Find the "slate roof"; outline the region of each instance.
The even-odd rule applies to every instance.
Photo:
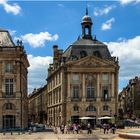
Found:
[[[99,55],[97,56],[104,59],[110,59],[111,57],[111,55],[107,47],[107,45],[105,45],[105,44],[101,42],[96,39],[86,39],[82,38],[82,39],[80,38],[68,47],[63,54],[63,57],[66,57],[67,60],[72,60],[74,56],[75,57],[79,58],[81,57],[81,53],[84,52],[85,52],[85,55],[88,56],[97,55],[95,56]]]
[[[9,34],[8,30],[1,28],[0,29],[0,47],[14,47],[15,45],[10,34]]]

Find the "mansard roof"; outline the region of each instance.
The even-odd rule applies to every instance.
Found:
[[[74,58],[79,58],[87,56],[93,56],[93,55],[104,59],[108,59],[111,58],[111,55],[107,47],[108,46],[103,43],[97,40],[96,38],[92,39],[86,39],[82,38],[81,40],[81,38],[79,39],[69,46],[65,51],[63,55],[64,58],[65,56],[68,61],[68,59],[71,60]]]
[[[8,31],[8,30],[1,28],[0,29],[0,47],[14,47],[15,45],[13,41],[12,42],[12,38]]]

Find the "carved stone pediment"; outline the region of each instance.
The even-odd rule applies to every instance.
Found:
[[[86,57],[76,61],[69,63],[71,66],[79,66],[88,67],[86,68],[91,67],[100,67],[113,66],[114,65],[113,62],[106,60],[97,58],[93,56],[88,56],[90,57]]]

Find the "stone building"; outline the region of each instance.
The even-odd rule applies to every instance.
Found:
[[[27,87],[27,75],[28,73],[27,68],[29,67],[29,63],[27,59],[27,56],[21,41],[17,40],[17,45],[14,44],[8,31],[3,29],[0,29],[0,129],[8,129],[18,127],[23,128],[27,127],[28,116]]]
[[[63,52],[63,50],[59,49],[57,45],[53,46],[53,62],[48,69],[48,75],[47,80],[48,90],[47,94],[48,102],[48,122],[50,122],[54,125],[60,125],[61,123],[74,122],[79,122],[80,117],[84,117],[88,116],[93,118],[91,121],[95,124],[98,117],[105,116],[112,116],[117,115],[117,107],[118,85],[118,73],[119,71],[118,58],[112,57],[108,49],[107,45],[97,40],[97,38],[92,36],[92,18],[88,15],[88,11],[86,8],[86,15],[82,19],[82,24],[81,22],[82,30],[82,36],[79,36],[77,40],[73,43]]]
[[[47,118],[47,93],[46,95],[47,91],[47,85],[44,85],[46,86],[37,89],[33,89],[35,90],[28,96],[29,108],[29,122],[36,123],[46,124]]]
[[[134,78],[129,80],[129,81],[128,85],[124,88],[123,89],[120,93],[119,96],[119,101],[118,105],[119,113],[120,117],[121,115],[125,118],[129,118],[132,119],[136,118],[140,118],[140,104],[139,100],[140,96],[140,77],[135,76],[137,77]]]

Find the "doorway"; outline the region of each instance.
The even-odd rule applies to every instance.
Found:
[[[15,115],[4,115],[3,118],[3,129],[8,129],[15,128]]]

